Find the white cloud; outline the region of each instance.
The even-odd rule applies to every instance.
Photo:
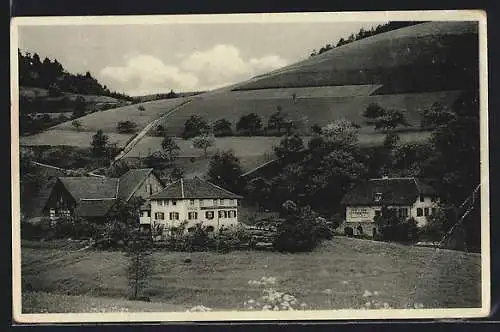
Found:
[[[181,71],[178,67],[164,64],[161,60],[149,55],[136,55],[128,58],[124,66],[109,66],[102,69],[100,73],[102,81],[111,86],[119,86],[129,93],[134,94],[155,93],[168,91],[171,89],[178,91],[189,91],[195,89],[198,83],[197,77],[190,73]]]
[[[232,84],[286,65],[288,61],[278,55],[272,54],[246,60],[241,55],[239,49],[232,45],[217,44],[209,50],[197,51],[180,59],[178,53],[176,57],[180,62],[174,65],[166,64],[161,60],[150,55],[136,55],[128,57],[124,66],[108,66],[101,70],[100,74],[104,83],[118,90],[125,91],[131,94],[141,94],[163,92],[173,89],[179,91],[205,90]]]

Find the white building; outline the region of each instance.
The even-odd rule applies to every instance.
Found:
[[[161,191],[149,197],[149,202],[142,207],[140,221],[141,225],[159,225],[166,229],[173,227],[177,227],[186,220],[188,229],[200,223],[204,226],[208,226],[210,230],[215,230],[222,226],[226,227],[238,224],[238,208],[240,200],[242,197],[207,181],[195,177],[192,179],[182,179],[168,185]]]
[[[427,223],[427,217],[435,213],[438,205],[438,201],[435,191],[430,185],[425,183],[421,180],[413,178],[389,178],[386,177],[378,179],[372,179],[356,187],[345,196],[342,202],[346,212],[344,227],[349,227],[353,229],[355,234],[366,234],[372,236],[378,231],[377,226],[374,221],[375,216],[379,215],[383,207],[390,209],[394,209],[397,215],[401,217],[409,218],[413,217],[416,221],[418,226],[421,227]]]

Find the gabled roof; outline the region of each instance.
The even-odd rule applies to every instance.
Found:
[[[52,178],[49,180],[42,184],[40,190],[36,193],[34,193],[34,197],[32,197],[29,201],[25,202],[26,201],[21,201],[21,205],[23,206],[23,210],[30,216],[38,216],[42,214],[43,209],[44,209],[51,194],[53,189],[57,182],[57,178]]]
[[[116,202],[116,199],[111,199],[107,200],[92,200],[88,201],[84,200],[79,201],[75,209],[75,214],[82,217],[104,217],[111,209]]]
[[[147,168],[145,169],[131,169],[126,173],[120,177],[119,182],[118,198],[124,200],[128,201],[130,198],[138,189],[151,173],[154,175],[153,168]]]
[[[77,202],[77,205],[81,199],[91,199],[116,198],[118,190],[118,179],[114,178],[83,177],[59,177],[59,179],[65,187]]]
[[[160,199],[237,199],[242,198],[241,196],[231,192],[214,184],[196,177],[192,179],[182,179],[172,183],[159,192],[149,197],[151,200]]]
[[[372,179],[355,187],[345,195],[342,201],[342,205],[410,205],[415,202],[419,195],[434,196],[436,191],[428,184],[421,180],[413,178],[382,178],[380,179]],[[374,196],[378,193],[382,194],[380,201],[375,201]]]

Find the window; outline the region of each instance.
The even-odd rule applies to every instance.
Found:
[[[147,213],[147,217],[151,217],[151,211],[146,211]]]
[[[190,220],[197,219],[198,217],[198,213],[196,212],[189,212],[188,215],[188,219]]]
[[[158,220],[164,220],[164,213],[162,212],[156,212],[155,215],[155,219]]]
[[[216,206],[217,204],[217,200],[215,199],[213,199],[213,205]]]
[[[232,210],[231,212],[230,210],[230,214],[229,217],[234,218],[236,218],[236,210]]]
[[[420,202],[424,202],[424,200],[425,200],[423,195],[419,195],[421,196],[419,198]]]
[[[224,213],[224,218],[230,218],[230,211],[223,211]]]
[[[210,220],[213,219],[214,219],[214,211],[207,211],[205,214],[206,218]]]
[[[177,201],[173,200],[172,203],[172,205],[177,205]]]
[[[374,201],[377,202],[381,201],[382,197],[382,193],[375,193],[374,196]]]
[[[224,205],[224,199],[220,199],[219,202],[220,205]]]
[[[398,210],[400,218],[401,217],[407,217],[408,215],[408,209],[406,208],[399,208]]]
[[[425,216],[429,216],[429,208],[425,207],[427,208],[424,208],[424,214]]]
[[[431,214],[434,215],[436,214],[436,208],[432,208],[431,210]]]
[[[172,220],[179,220],[179,213],[177,212],[170,212],[169,215],[169,219]]]
[[[190,201],[190,205],[192,206],[195,205],[195,200],[191,199]]]
[[[224,216],[224,212],[226,211],[218,211],[218,218],[223,218]]]
[[[150,183],[149,185],[149,194],[151,195],[153,191],[152,185]]]
[[[423,216],[423,212],[422,208],[417,208],[417,217],[419,217]]]

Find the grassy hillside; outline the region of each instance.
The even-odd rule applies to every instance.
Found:
[[[181,110],[165,118],[162,122],[168,133],[172,135],[181,135],[185,121],[193,115],[200,115],[210,122],[223,118],[229,120],[233,125],[235,131],[235,125],[241,116],[253,112],[259,115],[266,125],[269,116],[277,110],[277,106],[281,106],[288,117],[296,122],[300,130],[307,134],[312,124],[325,125],[341,118],[346,118],[362,126],[362,132],[368,133],[373,132],[372,128],[365,125],[362,114],[368,105],[373,102],[377,103],[385,108],[392,108],[402,111],[413,126],[418,129],[420,123],[422,111],[436,102],[446,105],[450,105],[458,95],[459,91],[448,91],[387,95],[359,95],[360,89],[353,89],[350,95],[345,91],[343,96],[325,96],[325,91],[330,90],[329,94],[333,95],[336,88],[316,88],[323,91],[323,96],[317,96],[321,92],[315,92],[315,88],[309,88],[304,91],[297,89],[290,90],[285,88],[273,90],[275,98],[266,90],[257,90],[241,92],[228,92],[222,95],[213,95],[205,98],[201,96],[195,99]],[[297,96],[295,100],[291,97],[294,92]],[[307,96],[307,92],[314,96]]]
[[[46,89],[36,87],[32,87],[20,86],[19,91],[20,97],[32,98],[41,97],[45,98],[46,100],[53,101],[59,100],[65,97],[69,98],[71,100],[75,100],[79,96],[85,99],[86,102],[91,103],[124,103],[124,101],[119,99],[114,98],[109,96],[97,95],[87,95],[70,93],[66,92],[62,92],[62,96],[54,97],[49,95],[49,91]]]
[[[257,77],[250,82],[243,82],[232,89],[241,90],[286,87],[364,84],[383,84],[383,93],[401,93],[459,89],[470,83],[477,84],[478,46],[478,22],[428,22],[369,37],[334,49],[314,57]]]
[[[143,128],[150,122],[156,119],[173,108],[182,104],[186,100],[183,98],[176,98],[174,99],[170,99],[155,101],[153,101],[116,108],[100,112],[93,113],[85,116],[79,119],[82,124],[82,131],[87,131],[94,132],[101,128],[106,133],[116,133],[117,129],[116,128],[119,121],[131,121],[137,124],[138,128]],[[64,130],[73,131],[71,121],[69,121],[55,126],[52,130]],[[143,111],[139,110],[141,106],[145,109]]]
[[[295,295],[299,301],[306,303],[308,309],[337,309],[360,308],[369,300],[363,296],[365,291],[376,292],[375,299],[394,308],[406,308],[420,302],[426,308],[479,307],[481,302],[480,272],[481,264],[479,255],[467,253],[399,245],[340,237],[324,243],[311,253],[295,254],[284,254],[271,252],[243,251],[220,254],[209,252],[185,253],[159,251],[154,253],[154,272],[146,293],[152,298],[152,306],[165,305],[184,307],[203,305],[215,309],[243,309],[243,302],[260,296],[262,288],[248,284],[250,280],[259,280],[262,276],[276,277],[277,282],[274,288]],[[60,295],[83,296],[81,306],[71,305],[74,309],[85,307],[85,298],[95,296],[116,298],[119,304],[127,296],[126,257],[120,252],[70,251],[23,248],[21,261],[23,292],[47,292]],[[25,311],[38,307],[24,297]],[[56,312],[67,311],[60,306],[53,305],[44,307]],[[193,262],[187,264],[183,262],[188,256]]]

